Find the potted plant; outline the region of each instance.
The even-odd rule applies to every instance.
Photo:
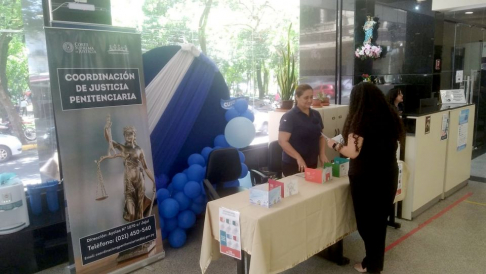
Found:
[[[320,92],[318,95],[318,97],[322,106],[329,106],[330,102],[329,101],[329,97],[328,97],[323,93]]]
[[[288,30],[287,48],[285,52],[285,50],[281,50],[282,58],[281,62],[278,66],[277,73],[277,79],[280,90],[281,98],[282,102],[281,107],[283,109],[291,109],[293,105],[293,96],[298,82],[297,78],[297,74],[295,66],[295,58],[294,54],[291,50],[290,43],[290,33],[292,25],[291,23]]]

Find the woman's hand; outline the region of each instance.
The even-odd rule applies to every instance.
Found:
[[[300,172],[304,172],[306,167],[307,167],[305,162],[302,157],[299,157],[295,160],[297,160],[298,169]]]
[[[322,164],[327,163],[329,163],[330,162],[325,154],[321,155],[319,157]]]
[[[336,141],[330,138],[327,140],[327,144],[329,148],[333,149],[333,145],[337,143]]]

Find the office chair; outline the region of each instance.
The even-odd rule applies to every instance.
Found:
[[[224,187],[224,183],[227,182],[237,180],[241,174],[241,166],[238,151],[234,148],[223,148],[219,149],[215,149],[209,154],[207,167],[204,182],[207,196],[209,200],[214,200],[237,193],[238,192],[245,190],[245,188],[239,186],[233,187]]]
[[[250,174],[252,185],[254,186],[258,184],[262,184],[268,182],[268,178],[277,179],[282,178],[282,151],[283,151],[281,147],[278,143],[278,141],[271,141],[268,146],[268,163],[267,167],[260,170],[251,169]]]

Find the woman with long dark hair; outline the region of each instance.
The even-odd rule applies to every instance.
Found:
[[[400,88],[395,88],[397,87],[390,89],[386,96],[386,100],[396,109],[400,116],[402,114],[403,110],[403,94]]]
[[[398,168],[396,156],[397,142],[403,138],[404,134],[403,125],[397,113],[386,100],[382,92],[374,85],[370,83],[360,83],[354,87],[351,93],[349,111],[343,130],[345,144],[338,144],[332,139],[328,139],[328,146],[338,151],[345,156],[351,158],[349,176],[351,190],[358,230],[365,244],[366,255],[362,262],[354,266],[358,272],[379,273],[383,270],[386,232],[389,210],[392,206],[397,188],[398,174]]]

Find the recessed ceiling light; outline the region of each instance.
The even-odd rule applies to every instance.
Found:
[[[416,5],[415,8],[415,10],[419,10],[420,6],[418,5]]]
[[[469,11],[465,12],[465,14],[473,14],[473,12],[472,11]]]

